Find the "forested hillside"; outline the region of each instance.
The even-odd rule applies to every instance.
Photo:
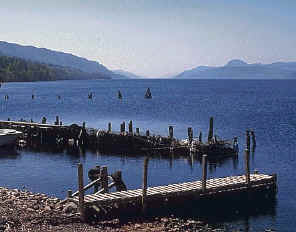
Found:
[[[81,71],[70,68],[38,63],[18,58],[14,57],[0,56],[0,82],[9,82],[32,81],[53,81],[57,80],[78,79],[104,79],[96,74],[85,73]]]

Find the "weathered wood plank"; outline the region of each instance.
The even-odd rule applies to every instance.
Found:
[[[147,200],[160,199],[164,199],[167,197],[181,197],[186,196],[191,194],[195,194],[195,196],[204,196],[210,194],[215,194],[219,192],[228,191],[239,191],[243,190],[247,188],[246,179],[245,174],[240,176],[235,176],[211,179],[206,180],[206,191],[202,193],[202,181],[198,181],[188,182],[183,183],[160,186],[151,187],[147,188]],[[124,202],[136,200],[140,200],[142,195],[142,189],[135,189],[137,190],[132,190],[109,193],[98,193],[90,195],[86,195],[85,198],[86,203],[107,203]],[[252,186],[270,185],[273,184],[272,180],[272,176],[261,174],[250,174],[250,182]],[[78,200],[77,197],[73,197],[74,200]]]

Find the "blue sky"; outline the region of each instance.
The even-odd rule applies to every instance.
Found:
[[[231,59],[239,58],[251,63],[261,62],[268,63],[279,61],[295,61],[296,47],[296,32],[295,28],[296,16],[296,0],[147,0],[24,0],[2,0],[0,11],[0,40],[41,47],[67,52],[93,60],[97,60],[110,69],[122,69],[146,76],[161,76],[178,73],[200,65],[207,65],[216,66],[223,65]]]

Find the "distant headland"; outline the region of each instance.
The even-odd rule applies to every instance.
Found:
[[[206,66],[199,66],[190,70],[187,70],[175,76],[174,78],[183,79],[296,79],[296,62],[277,62],[269,64],[263,64],[259,63],[249,64],[241,60],[237,59],[229,61],[225,66],[216,67]]]
[[[98,62],[89,60],[70,54],[51,50],[43,48],[39,48],[31,46],[24,46],[13,43],[11,43],[0,41],[0,81],[34,81],[76,79],[109,79],[128,78],[125,76],[114,73]]]

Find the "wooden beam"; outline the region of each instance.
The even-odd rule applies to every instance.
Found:
[[[206,190],[207,173],[207,155],[203,155],[202,160],[202,191],[205,192]]]
[[[146,211],[147,206],[146,204],[147,188],[148,171],[148,165],[149,159],[147,156],[144,161],[143,175],[142,192],[142,209],[144,214]]]
[[[78,165],[78,180],[79,196],[79,207],[80,217],[81,221],[85,221],[85,216],[84,199],[84,194],[83,177],[83,166],[80,162]]]
[[[245,152],[245,169],[246,183],[249,188],[250,185],[250,168],[249,164],[250,160],[250,150],[246,149]]]
[[[101,186],[102,188],[104,193],[108,193],[108,173],[107,166],[102,166],[101,169],[101,175],[100,173],[101,179]]]

